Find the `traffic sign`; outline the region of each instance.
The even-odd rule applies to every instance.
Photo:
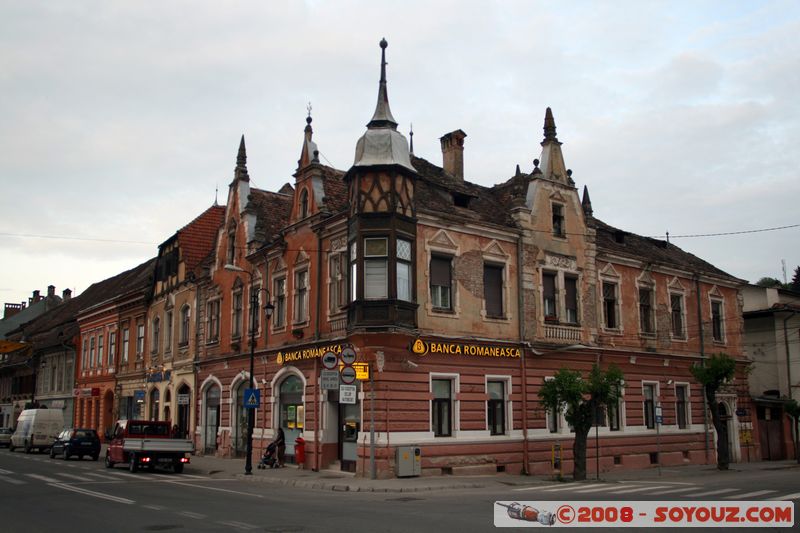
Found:
[[[341,382],[348,385],[354,383],[356,380],[356,371],[353,367],[349,366],[344,366],[341,370],[340,374]]]
[[[340,358],[343,364],[350,366],[355,362],[357,356],[355,350],[351,347],[345,347],[340,354]]]
[[[258,408],[260,405],[260,389],[251,389],[247,388],[249,389],[245,389],[243,399],[245,408]]]
[[[663,424],[663,418],[661,415],[657,415],[656,414],[655,419],[656,424]]]
[[[335,369],[337,365],[338,359],[336,355],[333,351],[327,351],[322,358],[322,363],[325,368],[331,370]]]
[[[326,370],[321,370],[320,379],[320,386],[322,390],[335,390],[339,387],[340,383],[339,372],[335,370]]]
[[[356,396],[357,387],[354,385],[341,385],[339,391],[339,403],[344,404],[356,404]]]
[[[361,381],[369,380],[369,364],[364,362],[359,362],[352,365],[356,372],[356,378]]]

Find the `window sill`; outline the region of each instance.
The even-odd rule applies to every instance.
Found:
[[[656,339],[657,337],[656,333],[654,332],[650,333],[646,332],[639,332],[639,336],[640,338],[649,339]]]
[[[179,342],[178,345],[179,348],[184,348],[188,347],[189,343],[190,342],[187,341],[183,342]]]
[[[605,334],[619,336],[623,335],[622,329],[618,328],[609,328],[603,327],[601,331]]]

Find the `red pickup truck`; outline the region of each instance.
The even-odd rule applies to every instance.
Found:
[[[120,420],[116,424],[113,432],[106,434],[106,440],[109,442],[105,458],[105,464],[107,468],[113,468],[115,464],[127,464],[132,473],[137,472],[140,467],[147,467],[151,471],[157,466],[165,466],[172,469],[176,473],[182,473],[185,464],[190,462],[190,456],[194,451],[194,444],[190,439],[184,439],[172,438],[170,423],[166,421]]]

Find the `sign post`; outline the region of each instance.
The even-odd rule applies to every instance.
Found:
[[[244,407],[248,409],[254,409],[260,407],[260,390],[247,388],[244,392],[244,396],[243,399],[244,403]]]
[[[662,473],[661,469],[660,446],[660,427],[663,422],[663,416],[662,407],[659,403],[655,409],[655,422],[657,433],[657,456],[658,474],[660,477]]]

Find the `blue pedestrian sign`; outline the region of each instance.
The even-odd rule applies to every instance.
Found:
[[[244,394],[244,408],[256,408],[260,407],[260,389],[245,389]]]

